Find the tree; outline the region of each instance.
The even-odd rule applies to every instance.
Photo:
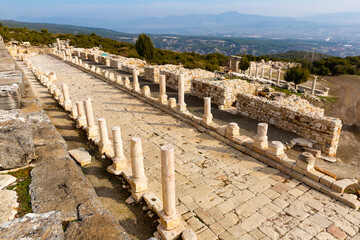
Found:
[[[240,69],[244,72],[245,71],[250,67],[250,63],[249,60],[248,60],[246,55],[244,53],[244,55],[239,65]]]
[[[306,82],[310,74],[309,70],[300,66],[296,66],[296,67],[291,68],[285,73],[284,77],[285,81],[290,82],[294,82],[295,85],[295,89],[297,89],[297,85],[301,83]]]
[[[329,68],[328,68],[323,65],[322,64],[318,70],[317,69],[317,74],[321,76],[322,79],[324,76],[328,76],[330,73],[330,72]]]
[[[136,42],[135,47],[139,55],[143,57],[148,60],[149,59],[153,59],[155,55],[155,49],[150,37],[145,34],[140,34],[138,39]]]

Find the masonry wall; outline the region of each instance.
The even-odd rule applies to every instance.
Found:
[[[240,113],[253,119],[268,123],[285,130],[293,132],[314,142],[314,147],[331,156],[336,156],[342,124],[340,119],[322,116],[315,113],[300,111],[282,106],[279,104],[273,103],[265,98],[254,96],[247,94],[238,94],[237,97],[236,108]]]
[[[256,88],[259,85],[255,83],[248,83],[247,81],[238,79],[230,80],[213,80],[200,79],[196,80],[192,80],[191,87],[191,94],[198,97],[203,99],[205,97],[211,97],[212,102],[219,106],[223,105],[226,109],[230,107],[236,102],[237,94],[240,93],[244,93],[255,94]]]

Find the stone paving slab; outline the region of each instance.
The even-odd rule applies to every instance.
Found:
[[[73,103],[88,97],[92,97],[95,119],[106,118],[108,130],[115,126],[121,126],[125,155],[129,158],[130,140],[133,136],[142,137],[146,173],[149,179],[149,186],[161,199],[160,160],[160,147],[165,144],[171,144],[175,145],[177,206],[183,218],[196,232],[201,239],[309,239],[323,239],[327,236],[336,237],[339,231],[344,232],[349,239],[354,238],[359,235],[360,213],[251,157],[244,154],[178,120],[110,85],[95,77],[45,54],[30,58],[35,66],[40,66],[45,71],[55,71],[58,77],[56,84],[59,88],[62,83],[67,83]],[[336,226],[339,230],[328,227],[332,225]]]

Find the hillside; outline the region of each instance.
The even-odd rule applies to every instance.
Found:
[[[246,53],[258,56],[263,55],[270,55],[292,51],[305,51],[312,52],[314,48],[316,52],[336,56],[353,56],[360,55],[360,46],[353,45],[350,49],[349,47],[344,48],[344,43],[338,42],[317,41],[311,40],[285,39],[271,39],[261,38],[239,37],[202,36],[191,36],[164,34],[163,35],[155,34],[150,34],[155,47],[167,50],[171,50],[179,52],[194,52],[202,54],[220,53],[226,55],[234,55]],[[31,30],[40,30],[44,28],[48,29],[50,33],[54,33],[89,34],[94,33],[100,36],[117,40],[129,43],[135,43],[138,35],[119,32],[102,28],[96,28],[68,25],[41,23],[31,23],[6,20],[0,20],[4,26],[20,28],[26,27]]]
[[[302,51],[288,51],[288,52],[276,54],[268,55],[267,56],[271,58],[280,59],[284,59],[292,61],[292,60],[296,60],[307,59],[311,60],[312,58],[313,53],[312,52]],[[315,52],[314,55],[314,59],[312,60],[320,60],[326,58],[330,58],[334,56]]]

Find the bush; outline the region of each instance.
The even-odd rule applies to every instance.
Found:
[[[298,66],[296,67],[291,68],[284,74],[285,81],[290,82],[294,82],[295,86],[296,89],[298,84],[299,84],[307,81],[310,74],[309,70],[307,68],[303,68],[303,67]]]

